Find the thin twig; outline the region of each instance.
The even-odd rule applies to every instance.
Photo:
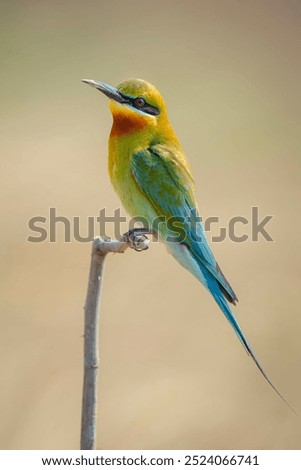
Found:
[[[81,435],[81,450],[92,450],[96,448],[96,430],[97,408],[98,372],[99,367],[98,342],[99,309],[100,299],[100,294],[105,260],[107,253],[122,253],[129,247],[139,251],[147,249],[149,245],[149,241],[144,233],[151,233],[144,229],[137,229],[125,234],[122,240],[104,240],[99,237],[94,240],[92,247],[92,252],[87,294],[86,301],[84,309],[85,313],[84,334],[84,378],[82,404]]]

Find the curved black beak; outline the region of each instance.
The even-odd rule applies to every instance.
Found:
[[[86,79],[82,79],[81,81],[97,89],[106,95],[107,97],[120,103],[127,103],[128,101],[116,88],[104,83],[95,81],[93,80]]]

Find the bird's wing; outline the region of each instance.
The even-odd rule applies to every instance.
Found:
[[[185,231],[185,239],[183,242],[191,252],[197,261],[214,276],[227,300],[234,303],[237,299],[236,295],[220,269],[209,246],[199,217],[194,195],[193,181],[185,159],[181,153],[176,149],[162,145],[156,145],[147,149],[143,149],[133,154],[131,162],[133,175],[139,188],[148,198],[157,210],[158,214],[168,217],[179,217],[183,222],[183,227]]]

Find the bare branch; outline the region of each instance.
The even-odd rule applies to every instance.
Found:
[[[96,448],[97,396],[99,360],[98,349],[98,334],[99,316],[100,294],[105,260],[107,253],[122,253],[129,247],[139,251],[147,250],[150,242],[144,233],[151,233],[145,229],[139,229],[131,231],[124,235],[122,240],[104,240],[99,237],[94,240],[92,247],[91,261],[86,301],[84,309],[85,313],[84,332],[84,376],[82,406],[81,433],[81,450],[92,450]]]

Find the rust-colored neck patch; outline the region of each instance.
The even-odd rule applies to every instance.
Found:
[[[143,116],[136,114],[132,112],[120,112],[113,114],[113,124],[110,136],[112,137],[132,134],[138,132],[148,125],[148,121]]]

